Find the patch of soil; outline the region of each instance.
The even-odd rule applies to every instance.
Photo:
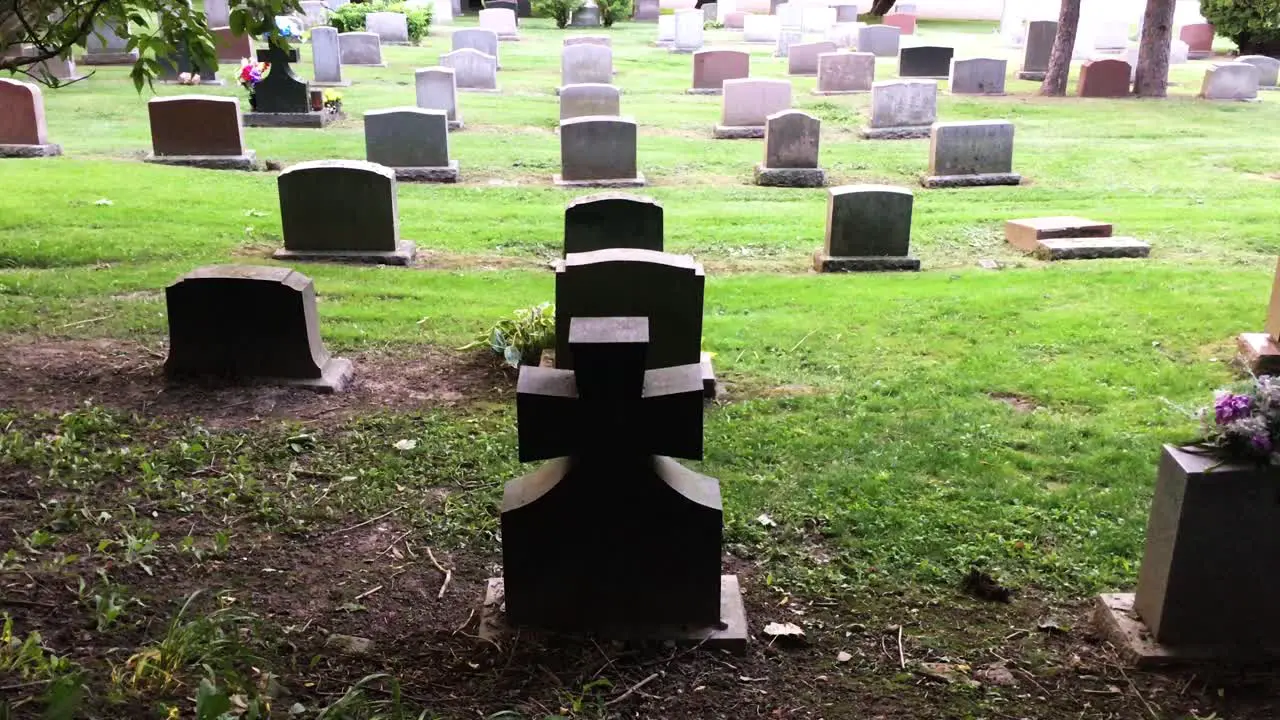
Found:
[[[421,408],[448,406],[509,394],[515,380],[485,353],[449,353],[430,346],[415,348],[412,353],[383,351],[349,355],[356,370],[353,385],[345,393],[323,394],[296,388],[253,385],[208,387],[196,385],[168,385],[163,374],[164,352],[135,342],[107,339],[81,340],[11,339],[0,350],[0,406],[36,411],[64,412],[90,400],[105,406],[142,415],[174,419],[201,418],[214,428],[243,427],[275,418],[330,423],[360,413],[381,410],[410,411]]]
[[[1041,406],[1031,398],[1027,396],[1015,393],[999,392],[992,392],[987,395],[994,400],[1005,403],[1011,407],[1016,411],[1022,413],[1029,413],[1034,411]]]

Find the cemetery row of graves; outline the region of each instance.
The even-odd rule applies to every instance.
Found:
[[[1084,98],[1035,99],[1034,63],[1052,29],[1030,22],[1024,48],[1010,48],[988,27],[917,22],[853,28],[838,8],[780,7],[704,29],[704,9],[663,14],[575,33],[501,7],[434,26],[421,46],[392,44],[372,31],[351,59],[341,34],[316,24],[294,51],[256,46],[271,69],[258,83],[186,86],[196,69],[175,61],[172,81],[137,95],[123,67],[97,66],[87,79],[56,90],[0,81],[0,131],[26,132],[0,167],[0,522],[12,531],[0,546],[0,707],[18,718],[72,705],[87,717],[809,717],[1266,718],[1277,712],[1274,675],[1224,661],[1154,670],[1165,654],[1276,641],[1267,528],[1274,528],[1269,469],[1215,476],[1215,460],[1174,450],[1201,432],[1194,410],[1280,357],[1274,196],[1280,176],[1272,63],[1195,57],[1174,66],[1169,100],[1127,100],[1130,64],[1101,56],[1072,69]],[[507,369],[490,349],[495,322],[513,317],[546,340]],[[1269,400],[1265,388],[1217,411],[1243,428]],[[922,41],[872,51],[882,27]]]

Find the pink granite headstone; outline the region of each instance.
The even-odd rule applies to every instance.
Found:
[[[902,13],[891,13],[882,16],[882,24],[899,28],[901,35],[913,35],[915,31],[917,19],[915,15]]]
[[[1188,44],[1188,58],[1202,58],[1209,57],[1212,53],[1212,45],[1215,34],[1214,25],[1207,23],[1196,23],[1182,26],[1179,32],[1179,39]]]
[[[0,77],[0,157],[24,157],[60,154],[60,147],[48,143],[42,94],[38,86],[33,84]]]
[[[750,56],[746,51],[726,50],[702,50],[693,53],[693,72],[692,93],[721,92],[725,80],[750,77]]]

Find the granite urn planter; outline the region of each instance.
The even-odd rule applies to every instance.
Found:
[[[1136,594],[1103,595],[1099,600],[1098,617],[1102,629],[1136,664],[1147,665],[1196,660],[1251,660],[1275,656],[1280,646],[1280,573],[1275,561],[1280,554],[1280,467],[1232,464],[1194,448],[1164,446],[1148,523],[1145,548]]]

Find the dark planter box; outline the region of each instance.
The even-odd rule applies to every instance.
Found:
[[[1206,647],[1267,653],[1280,647],[1280,470],[1273,467],[1225,465],[1211,456],[1194,454],[1172,446],[1163,447],[1134,607],[1156,642],[1169,647]]]

